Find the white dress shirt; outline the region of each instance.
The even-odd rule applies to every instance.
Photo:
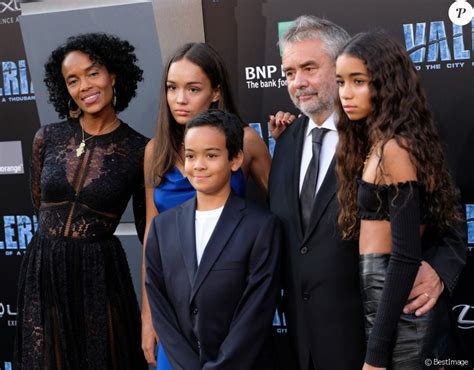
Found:
[[[319,167],[318,178],[316,186],[316,193],[317,193],[324,179],[330,164],[333,158],[338,141],[338,135],[336,125],[337,116],[334,111],[323,123],[321,126],[316,125],[313,120],[309,118],[308,126],[305,133],[300,170],[299,185],[299,192],[301,195],[301,192],[306,172],[312,157],[312,136],[311,132],[314,127],[323,128],[330,130],[324,135],[319,160]]]
[[[200,262],[206,246],[214,230],[222,212],[224,207],[221,207],[216,209],[207,211],[200,211],[196,210],[195,215],[195,229],[196,247],[197,265],[199,266]]]

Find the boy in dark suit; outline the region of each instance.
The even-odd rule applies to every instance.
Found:
[[[173,369],[194,370],[276,369],[275,362],[269,341],[278,290],[278,278],[277,269],[281,238],[280,223],[274,215],[238,197],[232,192],[230,181],[232,172],[238,170],[243,160],[243,129],[236,116],[217,110],[209,110],[197,116],[187,124],[184,143],[185,149],[185,173],[196,191],[196,197],[175,208],[162,213],[153,220],[149,231],[146,252],[146,285],[154,326]]]

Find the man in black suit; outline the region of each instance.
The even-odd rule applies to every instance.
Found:
[[[334,152],[338,141],[334,103],[337,98],[337,87],[335,79],[335,60],[338,52],[350,38],[347,32],[340,27],[329,21],[310,16],[301,16],[295,20],[280,41],[282,49],[282,65],[288,81],[288,91],[293,103],[304,114],[282,132],[277,141],[269,181],[269,193],[270,209],[283,221],[285,242],[282,257],[285,287],[285,296],[284,300],[289,336],[298,358],[298,370],[348,370],[361,369],[365,353],[365,338],[363,324],[363,313],[359,285],[359,265],[357,241],[342,240],[337,224],[338,207]],[[444,288],[452,292],[465,258],[464,243],[458,234],[445,236],[443,247],[433,242],[420,269],[411,296],[414,300],[404,309],[422,314],[433,307]],[[271,120],[269,129],[279,131],[278,122]]]
[[[188,123],[185,138],[185,173],[197,192],[196,197],[175,208],[162,213],[153,220],[148,235],[146,253],[146,285],[154,326],[170,362],[174,370],[234,370],[238,369],[253,370],[276,369],[275,359],[269,342],[272,329],[272,322],[279,286],[277,269],[281,238],[281,224],[275,216],[232,193],[230,184],[231,172],[239,169],[243,159],[243,130],[236,116],[220,111],[213,110],[202,113]]]

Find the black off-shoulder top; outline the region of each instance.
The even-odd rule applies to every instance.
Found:
[[[357,215],[359,219],[368,220],[390,220],[390,198],[397,196],[397,191],[402,192],[398,195],[403,196],[403,193],[417,186],[420,196],[420,219],[421,223],[426,223],[428,220],[428,214],[425,202],[426,191],[424,185],[416,181],[409,181],[401,183],[388,185],[371,183],[366,181],[361,178],[357,178],[358,189],[357,196],[358,211]]]

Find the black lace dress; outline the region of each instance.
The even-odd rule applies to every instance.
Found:
[[[39,229],[27,249],[20,273],[18,311],[18,330],[16,356],[18,369],[64,370],[113,369],[127,370],[148,369],[141,349],[140,314],[125,254],[118,239],[113,234],[132,194],[138,235],[142,237],[145,223],[143,172],[144,149],[147,139],[122,122],[113,132],[87,140],[85,150],[79,157],[76,151],[82,139],[82,132],[77,119],[53,124],[41,128],[34,138],[32,159],[32,198],[39,217]]]

